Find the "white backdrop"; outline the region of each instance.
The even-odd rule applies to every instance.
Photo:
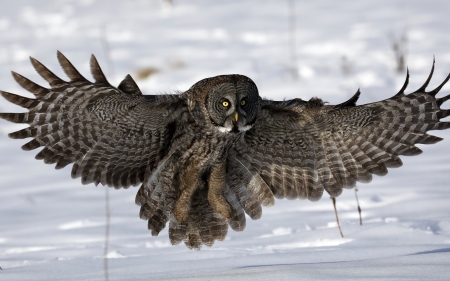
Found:
[[[137,82],[145,94],[154,94],[186,89],[200,79],[220,74],[239,73],[254,78],[262,96],[274,99],[319,97],[333,104],[345,101],[360,87],[362,92],[360,103],[372,102],[394,95],[402,85],[405,73],[396,73],[392,42],[406,34],[407,63],[411,73],[409,92],[417,89],[425,81],[435,54],[437,70],[429,88],[439,85],[450,70],[450,38],[448,34],[450,1],[295,1],[295,30],[289,28],[289,1],[174,1],[173,7],[164,7],[160,1],[111,1],[103,0],[66,1],[23,0],[19,1],[0,1],[0,85],[2,90],[30,96],[14,82],[9,71],[14,70],[33,80],[46,85],[29,64],[28,55],[34,57],[64,78],[56,59],[56,50],[62,51],[83,74],[90,78],[88,62],[91,53],[95,54],[114,86],[129,72],[135,78],[140,70],[151,68],[157,73]],[[450,260],[450,132],[434,132],[446,140],[432,146],[422,146],[423,154],[413,158],[403,157],[404,167],[390,170],[386,177],[375,177],[372,183],[359,185],[364,224],[360,227],[353,190],[347,190],[336,200],[345,238],[340,237],[335,224],[332,202],[326,195],[319,202],[278,200],[275,206],[263,209],[263,217],[257,221],[248,220],[246,231],[238,233],[230,229],[227,239],[198,251],[190,251],[184,245],[170,246],[166,229],[157,237],[152,237],[146,227],[146,222],[138,219],[139,207],[133,203],[137,187],[126,190],[110,190],[111,222],[109,257],[109,280],[296,280],[447,279]],[[70,167],[58,171],[34,159],[35,152],[24,152],[19,147],[27,141],[10,140],[6,134],[22,127],[0,120],[0,268],[0,280],[102,280],[105,215],[104,199],[105,187],[85,186],[70,177]],[[0,112],[23,110],[2,100],[0,104]],[[295,33],[295,61],[291,61],[290,40]],[[445,86],[440,95],[449,94],[450,86]],[[294,66],[297,80],[290,74]]]

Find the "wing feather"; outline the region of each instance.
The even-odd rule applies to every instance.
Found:
[[[107,81],[106,77],[103,72],[95,56],[93,55],[91,55],[90,62],[90,67],[91,73],[94,78],[96,84],[110,86],[109,82]]]
[[[37,60],[31,57],[30,56],[30,60],[37,73],[44,79],[49,83],[49,85],[53,87],[59,85],[66,84],[66,82],[57,76],[41,63]]]
[[[78,71],[66,57],[59,51],[57,51],[57,58],[63,70],[66,74],[71,80],[73,82],[88,82],[88,80],[81,75]]]
[[[398,94],[386,100],[359,106],[355,104],[359,96],[359,90],[349,101],[333,106],[324,105],[319,99],[314,98],[307,102],[298,99],[280,102],[263,100],[263,105],[255,125],[245,134],[246,151],[237,154],[240,159],[246,159],[250,169],[259,173],[277,198],[307,198],[314,201],[321,197],[324,189],[334,198],[342,192],[342,188],[353,188],[357,182],[370,182],[373,174],[381,176],[386,175],[389,168],[401,167],[402,162],[399,156],[414,156],[423,152],[415,144],[430,144],[438,142],[441,138],[426,134],[430,130],[442,130],[450,127],[450,122],[443,122],[439,120],[450,115],[450,110],[439,108],[443,103],[450,99],[450,95],[436,99],[435,95],[450,78],[450,74],[435,90],[429,92],[425,90],[430,81],[435,64],[424,85],[411,94],[405,95],[404,91],[408,83],[409,73],[404,85]],[[248,185],[248,179],[242,179],[241,184]]]
[[[51,85],[50,89],[45,88],[14,72],[13,77],[21,86],[35,95],[37,99],[32,99],[5,92],[0,93],[7,100],[29,110],[25,113],[0,113],[0,117],[12,122],[29,124],[29,127],[10,134],[11,138],[34,138],[22,147],[25,151],[44,147],[35,157],[49,164],[55,164],[58,169],[73,163],[72,177],[81,177],[84,185],[92,182],[105,184],[119,188],[142,183],[145,178],[165,155],[180,115],[188,109],[183,95],[167,95],[147,97],[143,95],[131,77],[127,76],[121,84],[123,91],[110,85],[93,55],[91,59],[91,71],[96,82],[92,83],[83,77],[63,54],[58,52],[57,57],[64,71],[72,82],[65,82],[34,58],[29,58],[36,71]]]

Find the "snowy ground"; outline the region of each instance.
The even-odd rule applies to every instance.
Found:
[[[26,95],[8,73],[12,69],[44,85],[43,80],[34,72],[28,60],[30,54],[63,77],[56,59],[56,50],[61,50],[87,77],[89,55],[94,53],[115,85],[128,73],[135,76],[138,71],[149,67],[159,70],[156,74],[138,82],[144,93],[151,94],[179,89],[185,90],[199,79],[220,74],[241,73],[255,80],[262,96],[276,99],[319,96],[332,104],[341,102],[361,87],[361,103],[372,102],[396,94],[406,74],[397,74],[390,38],[407,34],[407,60],[411,73],[410,92],[424,82],[431,66],[432,56],[436,55],[436,71],[430,87],[438,85],[450,71],[449,1],[295,1],[296,27],[296,62],[299,78],[295,81],[290,73],[288,1],[176,1],[172,9],[164,8],[160,1],[102,1],[98,0],[56,1],[33,0],[10,1],[2,0],[0,6],[0,82],[2,90]],[[339,236],[330,199],[325,197],[318,202],[281,200],[273,207],[264,209],[262,219],[249,222],[243,233],[230,231],[227,240],[198,251],[190,251],[184,245],[170,246],[167,231],[153,238],[146,228],[146,222],[138,218],[139,208],[133,204],[136,188],[110,191],[111,219],[109,272],[110,280],[371,280],[447,280],[450,272],[450,132],[435,132],[446,140],[425,148],[421,156],[409,158],[403,157],[404,167],[390,171],[387,177],[375,177],[371,184],[358,186],[365,225],[359,226],[353,190],[348,190],[336,200],[345,238]],[[71,180],[69,167],[58,171],[33,159],[35,152],[20,151],[21,141],[7,139],[7,133],[20,127],[0,120],[0,268],[0,280],[102,280],[105,212],[104,201],[105,187],[83,186],[76,180]],[[0,101],[0,112],[19,110],[5,101]],[[109,66],[102,38],[107,39],[113,64]],[[441,95],[450,92],[448,85]],[[343,55],[348,60],[343,68]]]

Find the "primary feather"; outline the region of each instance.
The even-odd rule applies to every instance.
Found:
[[[426,93],[426,87],[430,81],[434,69],[434,65],[428,78],[422,87],[409,95],[404,94],[409,77],[409,73],[404,85],[398,94],[386,100],[356,107],[356,101],[360,95],[359,91],[347,101],[338,105],[325,105],[315,98],[307,102],[299,100],[292,100],[281,102],[265,100],[255,126],[245,136],[246,147],[237,150],[237,156],[255,172],[261,174],[277,198],[307,198],[313,201],[320,199],[324,189],[333,197],[339,196],[344,188],[353,188],[357,182],[370,182],[373,174],[382,176],[387,174],[387,168],[401,167],[400,155],[410,156],[417,155],[422,152],[415,144],[433,144],[443,139],[426,133],[430,130],[440,130],[450,128],[450,123],[439,121],[450,114],[449,110],[440,109],[440,105],[450,97],[448,96],[438,99],[434,97],[449,79],[450,75],[434,90]]]

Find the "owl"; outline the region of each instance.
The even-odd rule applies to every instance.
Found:
[[[252,219],[261,218],[262,206],[272,206],[277,198],[319,200],[325,191],[333,198],[339,196],[344,188],[353,188],[357,182],[369,183],[374,175],[385,176],[388,168],[401,167],[400,155],[417,155],[422,152],[415,144],[433,144],[443,139],[427,134],[427,131],[447,129],[450,123],[439,121],[450,114],[439,107],[450,97],[434,98],[450,77],[434,90],[427,92],[426,88],[431,78],[434,67],[424,85],[411,94],[405,95],[409,74],[401,90],[391,98],[378,102],[356,106],[360,91],[342,104],[327,105],[319,98],[276,101],[262,99],[254,82],[244,75],[224,75],[203,79],[186,91],[171,95],[143,95],[129,74],[116,88],[108,82],[95,57],[91,56],[90,67],[95,82],[87,81],[62,54],[58,51],[57,58],[70,81],[62,80],[34,58],[30,60],[36,71],[49,83],[50,88],[43,87],[14,72],[13,77],[21,86],[35,95],[35,99],[4,92],[0,94],[7,100],[29,110],[25,113],[0,113],[0,117],[15,123],[27,123],[30,127],[8,134],[13,139],[33,138],[21,148],[25,150],[42,149],[35,157],[47,164],[56,164],[57,170],[73,163],[71,174],[74,179],[80,177],[83,184],[103,184],[117,189],[140,185],[135,201],[140,207],[139,217],[146,220],[152,235],[158,235],[168,224],[170,242],[175,245],[183,242],[191,249],[198,249],[203,245],[211,246],[217,240],[225,240],[229,226],[236,231],[245,230],[246,214]]]

